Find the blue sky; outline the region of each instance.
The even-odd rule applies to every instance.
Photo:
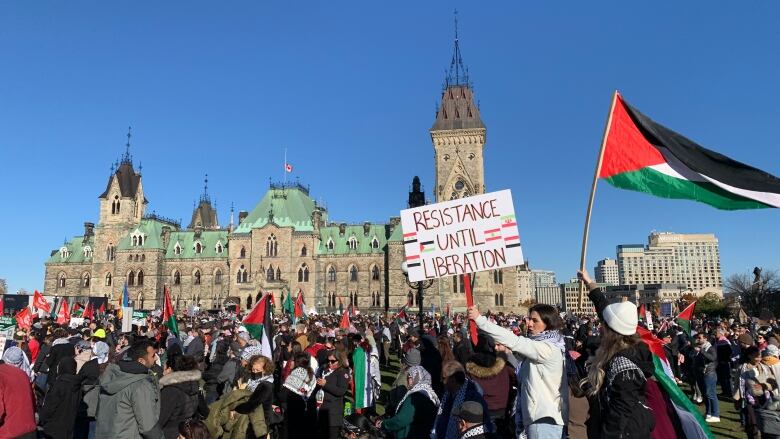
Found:
[[[0,3],[0,228],[3,232],[0,273],[12,290],[42,288],[45,258],[67,238],[81,234],[83,221],[97,221],[99,194],[104,190],[111,164],[123,151],[128,124],[133,126],[132,155],[142,165],[149,210],[187,222],[207,172],[222,223],[227,223],[230,204],[250,211],[267,189],[269,177],[281,180],[284,147],[297,175],[327,207],[333,221],[385,221],[404,207],[412,176],[419,175],[427,188],[433,186],[433,151],[428,133],[452,48],[452,9],[459,9],[461,44],[488,132],[485,156],[487,190],[512,189],[525,253],[533,268],[554,269],[563,280],[577,269],[585,206],[612,90],[620,89],[626,100],[658,121],[715,150],[778,175],[780,166],[776,128],[780,113],[780,64],[777,60],[779,3],[769,2],[751,5],[704,2],[371,2],[171,1],[165,2],[40,1]],[[601,185],[596,199],[588,264],[615,254],[616,244],[645,242],[649,231],[711,232],[720,237],[723,275],[749,271],[755,264],[778,269],[780,211],[723,212],[691,202],[662,200]]]

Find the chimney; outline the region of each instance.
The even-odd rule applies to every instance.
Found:
[[[90,222],[85,222],[84,225],[84,237],[85,239],[89,237],[94,236],[94,223]]]
[[[170,226],[164,225],[163,225],[161,229],[161,238],[163,245],[163,247],[167,247],[169,240],[170,234],[170,230],[171,230]]]
[[[239,226],[247,217],[249,212],[241,210],[243,211],[239,211]]]
[[[314,231],[318,231],[320,229],[322,220],[322,212],[319,208],[315,208],[312,213],[312,223],[313,229]]]
[[[364,222],[363,227],[364,234],[366,237],[369,233],[371,224],[369,223],[371,222]]]
[[[339,232],[342,237],[345,233],[346,227],[346,223],[340,223],[339,228]]]

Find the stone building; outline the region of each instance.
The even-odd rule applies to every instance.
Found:
[[[252,211],[240,212],[238,224],[221,227],[206,186],[186,229],[177,222],[146,212],[147,205],[140,173],[136,171],[129,153],[129,133],[127,149],[99,199],[99,218],[96,226],[86,222],[84,232],[52,252],[46,264],[44,294],[64,296],[106,296],[115,304],[126,283],[135,308],[152,309],[160,306],[163,290],[167,286],[177,307],[196,305],[206,308],[221,308],[229,299],[249,308],[266,291],[273,292],[278,305],[285,295],[303,293],[307,308],[316,307],[318,311],[337,309],[340,302],[373,311],[394,310],[406,304],[417,307],[419,299],[401,271],[404,254],[399,217],[391,217],[387,223],[348,224],[329,220],[328,211],[311,197],[309,188],[299,183],[272,184]],[[460,53],[457,37],[451,65],[430,134],[435,156],[435,202],[485,193],[484,154],[486,131]],[[476,302],[482,309],[515,310],[530,294],[520,290],[518,270],[528,270],[522,267],[478,273],[472,277]],[[451,277],[437,280],[424,292],[426,311],[432,303],[439,311],[449,304],[457,311],[465,307],[463,278]],[[416,177],[409,198],[418,201],[426,198]]]

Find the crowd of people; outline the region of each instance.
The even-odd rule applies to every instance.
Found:
[[[456,316],[385,316],[353,313],[346,326],[342,314],[320,314],[294,320],[292,316],[277,314],[269,344],[254,338],[233,312],[179,316],[178,334],[157,316],[123,334],[112,312],[79,326],[58,325],[44,317],[6,343],[0,366],[0,438],[142,438],[146,439],[267,438],[526,438],[657,438],[686,437],[684,423],[658,394],[652,354],[638,333],[637,306],[629,301],[610,303],[585,272],[580,273],[598,313],[590,317],[562,315],[554,306],[536,304],[523,316],[483,312],[475,307]],[[737,404],[748,437],[773,437],[770,413],[780,412],[778,328],[772,323],[765,328],[702,317],[693,321],[690,333],[668,319],[653,322],[675,379],[694,401],[706,407],[706,423],[720,422],[718,393]]]

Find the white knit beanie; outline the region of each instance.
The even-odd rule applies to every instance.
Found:
[[[604,319],[609,328],[618,333],[624,335],[632,335],[636,333],[636,328],[638,323],[637,306],[629,301],[625,301],[611,304],[605,307],[603,314]]]

